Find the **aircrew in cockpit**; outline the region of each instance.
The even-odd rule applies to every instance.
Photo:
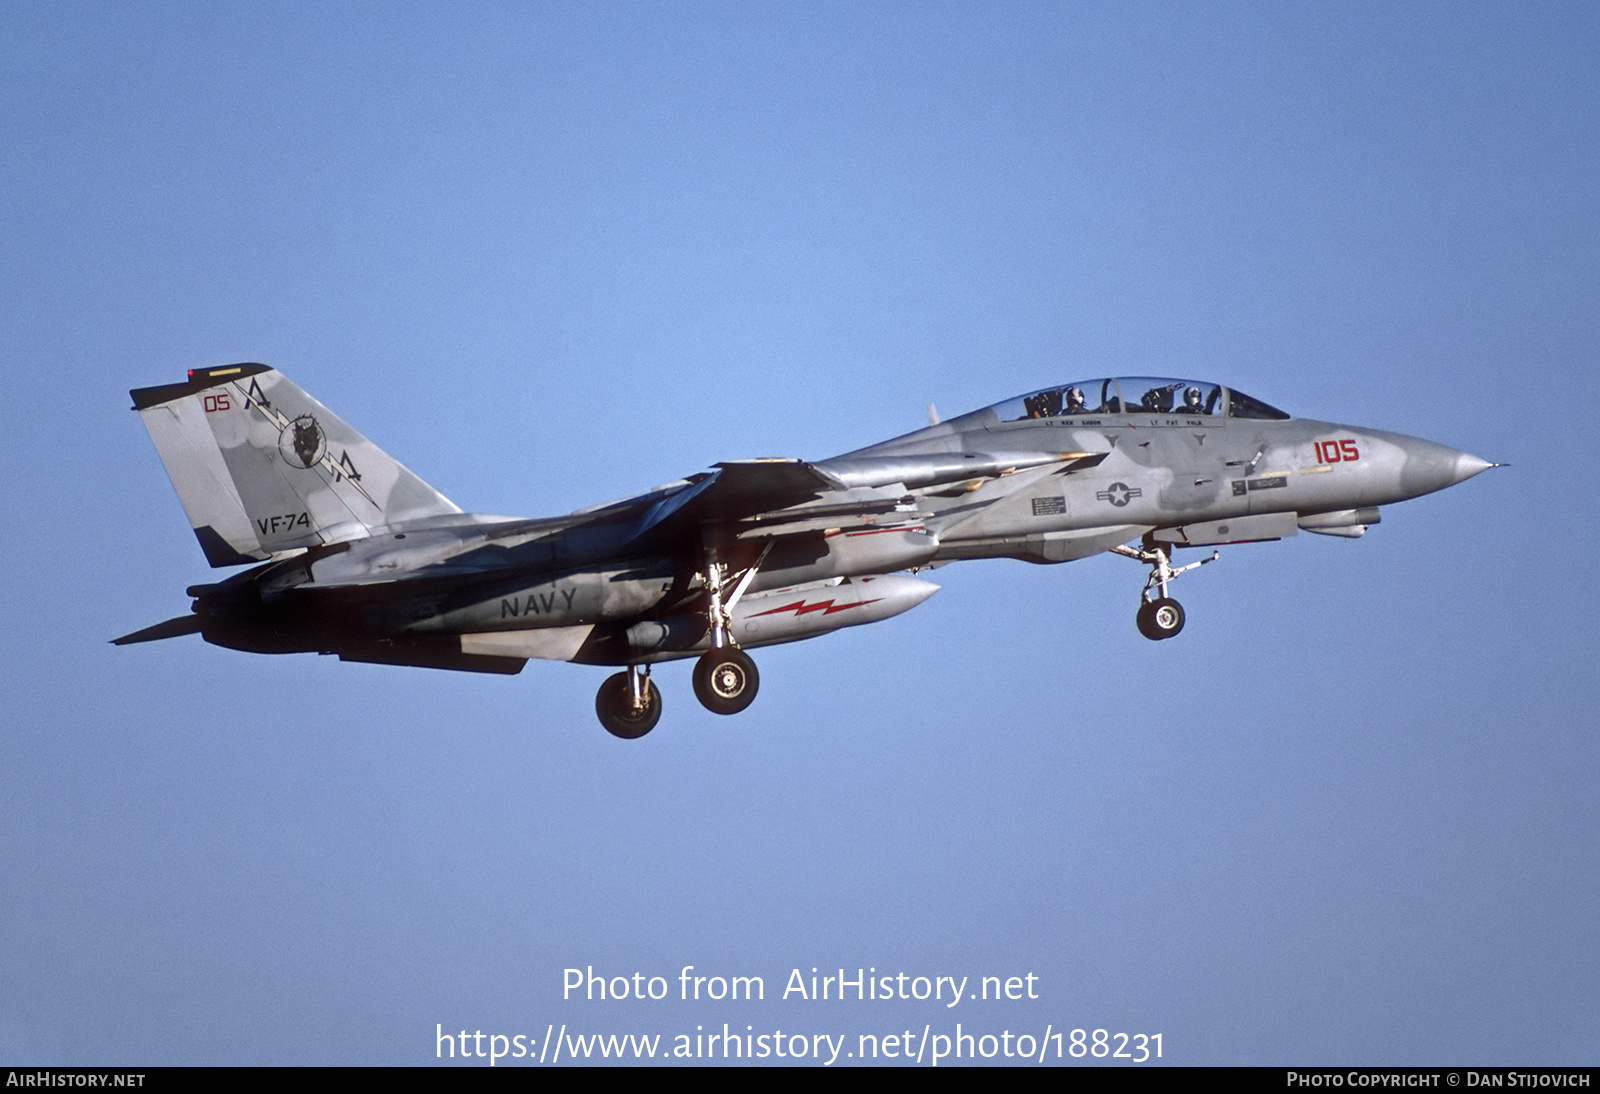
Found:
[[[1031,396],[1026,397],[1024,401],[1028,416],[1032,418],[1039,418],[1052,417],[1061,413],[1061,403],[1062,393],[1060,389],[1039,392]]]
[[[1156,413],[1170,413],[1174,394],[1181,384],[1170,384],[1148,390],[1141,399],[1139,410],[1143,412]]]
[[[1143,414],[1152,415],[1220,416],[1267,420],[1285,420],[1289,415],[1234,390],[1226,389],[1212,383],[1187,379],[1148,376],[1108,378],[1077,382],[1013,398],[990,408],[1005,422],[1054,418],[1062,416]],[[1089,405],[1088,395],[1095,395],[1095,405]]]

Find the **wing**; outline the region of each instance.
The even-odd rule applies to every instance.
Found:
[[[633,538],[650,544],[680,542],[687,538],[698,544],[702,526],[719,524],[739,538],[790,534],[824,528],[850,527],[887,513],[915,514],[916,507],[898,484],[876,488],[852,487],[817,465],[794,459],[760,459],[718,463],[715,470],[650,505],[638,518]]]
[[[842,458],[816,463],[787,458],[721,462],[713,472],[688,481],[683,487],[649,505],[638,518],[635,537],[654,541],[689,534],[706,523],[730,527],[738,539],[882,524],[885,517],[903,522],[922,516],[915,494],[952,488],[958,490],[1026,468],[1060,464],[1062,471],[1092,466],[1104,459],[1107,453],[1025,453],[999,454],[956,452],[905,456]]]

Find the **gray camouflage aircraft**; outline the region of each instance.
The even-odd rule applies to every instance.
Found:
[[[635,739],[656,726],[663,704],[649,671],[654,662],[698,656],[692,680],[699,702],[721,715],[745,710],[756,694],[759,674],[745,650],[881,620],[914,608],[939,587],[912,574],[956,560],[1001,557],[1056,564],[1111,550],[1150,568],[1135,616],[1140,632],[1157,641],[1178,635],[1186,617],[1168,587],[1176,577],[1218,556],[1174,566],[1175,549],[1280,539],[1298,531],[1357,538],[1380,519],[1377,507],[1441,490],[1497,465],[1426,440],[1291,416],[1236,390],[1201,381],[1146,377],[1103,378],[1045,389],[941,422],[878,444],[816,463],[787,458],[732,461],[628,499],[554,518],[518,519],[465,513],[279,373],[259,363],[190,370],[187,382],[130,392],[211,566],[260,564],[215,583],[191,586],[192,612],[114,640],[120,645],[198,633],[208,642],[245,652],[337,654],[342,660],[512,674],[532,658],[626,667],[600,686],[595,709],[607,731]]]

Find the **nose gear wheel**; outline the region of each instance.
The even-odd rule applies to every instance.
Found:
[[[1138,629],[1146,637],[1152,640],[1160,640],[1176,636],[1182,630],[1186,615],[1178,601],[1168,598],[1159,598],[1154,601],[1146,601],[1141,604],[1136,617]]]
[[[1181,604],[1168,596],[1168,584],[1183,573],[1216,560],[1219,556],[1215,550],[1210,557],[1179,567],[1171,566],[1171,547],[1146,535],[1139,550],[1123,545],[1111,549],[1116,553],[1149,565],[1151,570],[1142,594],[1136,617],[1136,624],[1141,634],[1152,640],[1163,640],[1176,636],[1183,628],[1186,617]]]

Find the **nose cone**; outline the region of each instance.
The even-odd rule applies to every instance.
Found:
[[[1458,452],[1454,473],[1450,485],[1454,485],[1474,476],[1487,469],[1498,465],[1465,452]]]
[[[1464,481],[1495,465],[1476,456],[1431,442],[1414,438],[1403,438],[1401,446],[1405,454],[1405,461],[1401,475],[1401,487],[1408,498],[1440,490]]]
[[[883,618],[906,611],[922,603],[940,589],[940,585],[918,578],[897,574],[854,579],[864,604],[882,604]]]

